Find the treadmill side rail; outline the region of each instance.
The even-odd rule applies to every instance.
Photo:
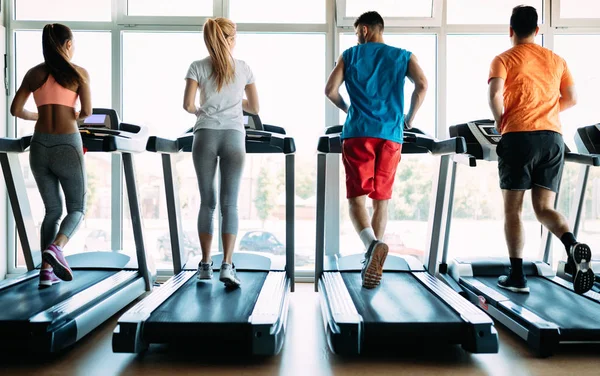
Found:
[[[552,278],[547,278],[549,279],[553,282],[562,286],[572,291],[574,291],[573,287],[572,282],[567,281],[566,279],[558,276],[556,276]],[[594,301],[599,302],[600,302],[600,293],[597,292],[593,290],[590,290],[582,295]],[[573,278],[569,275],[565,275],[567,276]]]
[[[475,279],[470,279],[468,282],[461,278],[461,283],[479,300],[478,305],[483,309],[482,305],[489,305],[495,309],[486,309],[490,315],[511,328],[511,330],[527,340],[529,346],[535,351],[538,356],[544,357],[552,355],[560,341],[560,328],[554,323],[545,320],[533,312],[509,300],[508,298],[483,284]],[[517,329],[521,327],[525,329],[524,333],[520,330],[515,330],[515,324]],[[508,318],[512,323],[507,323]]]
[[[0,282],[0,291],[9,288],[18,284],[26,281],[32,278],[35,278],[39,276],[39,269],[34,269],[30,271],[18,276],[18,277],[6,279]]]
[[[113,352],[120,353],[138,353],[148,348],[148,344],[144,343],[142,337],[142,327],[145,321],[150,317],[151,313],[155,310],[191,278],[196,275],[196,271],[184,271],[169,279],[160,289],[155,290],[149,295],[130,309],[119,318],[117,325],[113,333],[112,344]]]
[[[328,342],[331,349],[334,353],[345,355],[360,354],[362,345],[362,338],[363,318],[358,312],[343,280],[342,275],[338,272],[325,272],[319,282],[319,292],[325,327],[328,335]]]
[[[137,271],[121,271],[99,282],[52,307],[31,317],[29,321],[35,325],[43,324],[48,325],[47,330],[52,330],[63,324],[67,320],[71,317],[85,310],[117,289],[121,288],[139,275]]]
[[[288,291],[291,282],[284,272],[269,272],[261,289],[253,310],[248,320],[253,329],[253,354],[258,355],[276,355],[282,349],[285,330],[285,324],[287,320],[289,301],[289,296]]]
[[[430,291],[447,305],[457,312],[465,322],[469,324],[469,335],[461,345],[464,349],[473,353],[497,353],[499,348],[498,336],[492,319],[461,296],[445,284],[427,272],[417,272],[412,274]]]

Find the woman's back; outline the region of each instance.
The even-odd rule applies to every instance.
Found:
[[[219,90],[218,85],[213,74],[213,64],[211,58],[207,58],[193,62],[190,66],[186,78],[192,79],[198,83],[200,88],[200,106],[197,116],[196,128],[217,129],[232,129],[244,131],[243,121],[242,104],[244,92],[247,85],[254,83],[254,77],[251,70],[247,64],[242,60],[234,59],[234,66],[235,72],[232,81],[226,84]]]
[[[27,77],[29,87],[32,93],[38,109],[38,119],[35,128],[36,132],[52,134],[60,134],[73,133],[77,132],[77,114],[75,111],[75,107],[78,96],[79,85],[69,85],[72,87],[65,87],[59,84],[56,80],[49,72],[44,63],[43,63],[30,70]]]

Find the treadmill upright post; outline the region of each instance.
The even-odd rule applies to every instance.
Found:
[[[443,250],[441,263],[445,265],[447,264],[447,260],[449,244],[449,239],[453,209],[454,196],[455,192],[455,186],[457,170],[458,166],[456,162],[452,160],[452,168],[449,188],[447,194],[448,203],[445,214],[446,218],[446,222],[443,237]]]
[[[448,173],[450,161],[450,155],[443,155],[440,159],[439,170],[437,178],[437,182],[433,182],[436,189],[434,199],[434,204],[432,208],[434,218],[430,232],[430,240],[429,257],[427,266],[427,270],[434,276],[437,272],[439,255],[440,243],[442,236],[442,228],[445,218],[445,213],[444,209],[447,204],[447,193]]]
[[[314,284],[315,292],[318,292],[319,286],[319,281],[323,275],[324,261],[325,223],[325,198],[326,186],[325,188],[327,154],[320,154],[317,155],[317,175],[316,220],[316,243],[315,266],[315,280]]]
[[[583,209],[585,200],[585,194],[589,177],[589,174],[591,166],[587,165],[581,165],[580,170],[576,191],[575,198],[571,212],[571,216],[569,220],[572,232],[576,238],[578,234],[581,221],[581,217],[583,213]]]
[[[151,291],[152,287],[151,274],[148,265],[144,242],[142,224],[142,219],[139,206],[138,194],[134,168],[132,153],[124,152],[122,154],[124,172],[126,183],[132,226],[136,248],[136,251],[138,266],[144,278],[146,291]]]
[[[19,155],[14,153],[0,153],[0,162],[6,184],[7,192],[10,202],[23,252],[26,265],[28,271],[34,270],[37,266],[41,265],[42,259],[41,255],[40,242],[34,222],[31,210],[19,159]]]
[[[287,274],[290,279],[290,291],[294,293],[295,287],[295,240],[294,236],[295,232],[295,154],[289,154],[285,156],[285,161],[286,165],[285,172],[286,202],[286,270]]]
[[[162,161],[166,200],[170,235],[173,266],[175,275],[180,273],[183,269],[184,263],[185,262],[183,253],[184,249],[182,238],[181,218],[179,196],[176,192],[178,192],[178,185],[173,173],[173,166],[172,159],[170,154],[165,153],[161,155]]]

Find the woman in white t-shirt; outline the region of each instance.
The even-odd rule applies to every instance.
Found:
[[[216,192],[215,179],[218,166],[220,173],[220,204],[222,219],[223,263],[220,269],[220,280],[228,287],[237,287],[241,284],[236,274],[232,259],[233,252],[238,229],[238,214],[237,203],[245,156],[245,132],[243,120],[243,110],[250,113],[257,114],[259,110],[258,96],[251,69],[245,62],[232,57],[232,51],[236,43],[236,26],[232,21],[225,18],[207,19],[203,29],[204,39],[210,57],[191,63],[186,78],[186,85],[184,97],[184,110],[197,116],[194,131],[192,154],[200,191],[201,203],[198,221],[198,230],[202,252],[202,259],[198,268],[198,278],[202,280],[213,278],[212,264],[210,252],[213,235],[213,214],[216,207]],[[200,91],[200,108],[196,104],[196,93]],[[243,99],[245,92],[247,99]]]

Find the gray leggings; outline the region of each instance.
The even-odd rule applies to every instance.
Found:
[[[198,233],[213,234],[213,216],[216,206],[216,181],[217,163],[220,170],[220,206],[222,218],[222,234],[237,234],[238,228],[238,213],[237,204],[240,184],[244,166],[245,154],[245,134],[239,131],[229,130],[200,129],[195,132],[192,151],[192,155],[200,192],[201,202],[198,220]]]
[[[54,134],[34,133],[31,143],[29,156],[31,169],[45,207],[45,215],[41,228],[41,249],[45,250],[55,239],[59,233],[70,239],[84,218],[86,202],[86,174],[83,153],[82,139],[79,133],[67,134]],[[66,200],[67,216],[60,222],[63,212],[63,200],[59,190],[61,186]]]

